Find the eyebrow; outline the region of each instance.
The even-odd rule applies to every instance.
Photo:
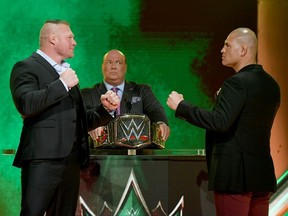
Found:
[[[229,42],[225,42],[224,45],[227,46],[231,44]]]

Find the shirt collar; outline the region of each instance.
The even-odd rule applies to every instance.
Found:
[[[106,89],[110,90],[111,89],[114,87],[117,87],[122,93],[124,90],[125,82],[123,82],[119,85],[115,86],[113,86],[104,81],[103,81],[106,87]]]
[[[39,49],[35,52],[37,53],[43,57],[46,61],[48,61],[49,64],[59,73],[63,72],[65,70],[70,67],[70,64],[64,61],[61,64],[61,65],[58,64],[51,58],[42,51]]]

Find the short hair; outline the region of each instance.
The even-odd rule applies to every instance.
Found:
[[[39,44],[41,48],[42,46],[42,45],[46,39],[47,39],[50,32],[51,32],[51,28],[52,28],[57,25],[62,24],[66,25],[70,27],[70,24],[65,20],[56,19],[54,20],[46,20],[42,27],[40,31],[39,40]]]
[[[46,20],[44,24],[50,23],[58,25],[56,24],[65,24],[69,26],[71,25],[65,20],[56,19],[54,20]]]

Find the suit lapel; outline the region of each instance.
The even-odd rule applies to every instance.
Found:
[[[81,97],[79,87],[77,84],[76,86],[75,86],[72,88],[71,89],[69,92],[69,93],[75,102],[78,106],[81,104]]]
[[[126,80],[123,93],[122,98],[121,105],[120,110],[121,108],[121,113],[130,113],[132,108],[132,103],[131,103],[134,90],[135,90],[135,84],[131,83],[127,81]]]
[[[103,94],[105,94],[107,91],[106,87],[103,82],[99,84],[97,88],[98,92],[99,90],[100,95]]]
[[[56,78],[59,78],[59,74],[57,72],[53,67],[53,66],[49,64],[50,63],[46,61],[42,56],[37,53],[33,53],[32,56],[32,57],[36,59],[34,60],[38,62],[42,65],[46,68],[47,68],[47,69],[52,75],[53,76]]]
[[[135,88],[135,85],[127,81],[126,80],[124,89],[123,94],[123,99],[124,97],[126,101],[130,101],[131,103],[133,93]]]

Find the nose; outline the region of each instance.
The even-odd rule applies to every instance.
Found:
[[[73,38],[72,44],[75,46],[77,45],[77,43],[75,39]]]
[[[112,68],[116,68],[116,62],[111,62],[111,66]]]
[[[221,50],[221,53],[224,53],[225,51],[224,46]]]

